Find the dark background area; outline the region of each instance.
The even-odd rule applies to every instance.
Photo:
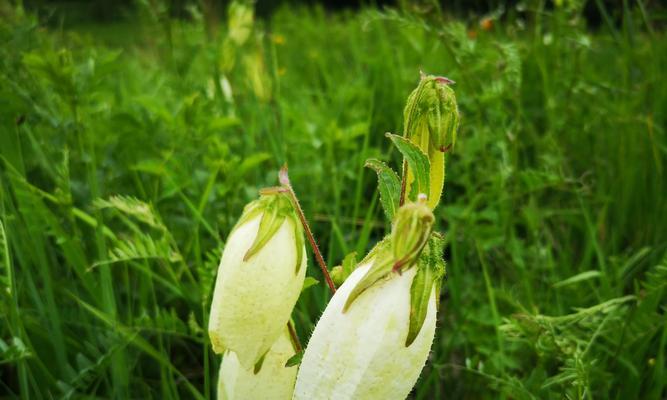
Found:
[[[152,4],[157,3],[169,8],[169,13],[175,18],[189,18],[188,6],[199,4],[215,10],[222,18],[229,1],[203,0],[197,1],[181,0],[119,0],[115,1],[99,0],[90,1],[72,0],[32,0],[24,3],[27,8],[37,13],[49,23],[66,24],[74,24],[84,21],[107,22],[130,18],[137,13],[140,1]],[[427,13],[437,6],[446,12],[460,18],[473,17],[510,9],[519,10],[540,7],[542,3],[546,9],[554,8],[554,1],[515,1],[481,0],[428,1],[386,0],[255,0],[257,15],[266,19],[279,7],[320,6],[329,11],[354,10],[366,7],[375,7],[379,8],[390,7],[411,8]],[[631,2],[619,0],[584,0],[583,15],[591,29],[600,26],[606,17],[618,25],[621,21],[624,10]],[[667,18],[665,14],[665,0],[644,0],[642,5],[656,15],[658,21],[664,22]],[[565,5],[569,2],[564,0]]]

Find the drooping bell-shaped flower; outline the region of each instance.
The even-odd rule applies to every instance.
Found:
[[[291,341],[287,328],[282,333],[264,357],[260,365],[255,368],[247,369],[241,365],[235,353],[228,350],[224,354],[219,374],[218,387],[218,400],[242,400],[255,399],[278,400],[291,400],[297,373],[297,366],[286,367],[286,363],[295,353],[295,348]]]
[[[404,111],[404,136],[421,149],[428,157],[430,164],[430,193],[428,193],[428,205],[433,210],[438,204],[442,193],[445,176],[445,152],[455,143],[457,130],[459,122],[459,114],[455,94],[450,85],[452,81],[444,77],[429,75],[422,75],[419,85],[409,96]],[[407,170],[408,188],[414,178],[414,174],[405,163],[403,171]]]
[[[442,258],[442,239],[431,233],[433,217],[425,203],[404,207],[397,213],[392,234],[373,249],[345,281],[332,298],[317,324],[308,344],[298,373],[294,396],[295,400],[318,399],[351,399],[360,400],[383,399],[405,399],[417,380],[429,354],[435,331],[439,286],[444,273],[444,262]]]
[[[249,204],[227,240],[219,267],[212,303],[208,329],[213,349],[217,354],[229,349],[235,353],[241,365],[247,369],[252,369],[273,344],[286,326],[303,285],[306,269],[306,261],[303,229],[290,198],[284,192],[270,192],[262,195],[259,200]]]

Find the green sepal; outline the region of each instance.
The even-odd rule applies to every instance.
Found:
[[[375,259],[374,263],[364,276],[355,286],[348,297],[343,309],[343,313],[346,312],[349,307],[356,298],[366,289],[371,285],[390,273],[393,266],[392,260],[393,262],[390,235],[387,235],[373,247],[363,259],[356,264],[361,265],[366,263],[373,259]],[[377,260],[381,258],[385,259],[384,263],[389,265],[382,265]],[[380,271],[381,267],[385,268],[389,267],[389,271]],[[374,269],[377,270],[373,276],[369,276]],[[376,278],[378,274],[380,278]]]
[[[373,247],[366,255],[362,260],[357,263],[357,265],[361,265],[367,263],[371,259],[375,257],[382,249],[390,243],[391,235],[387,235],[373,246]],[[355,268],[356,270],[356,265]]]
[[[396,172],[383,162],[376,159],[367,159],[364,165],[374,170],[377,174],[381,203],[386,216],[391,221],[399,206],[401,185],[400,180]]]
[[[298,233],[299,224],[296,217],[294,207],[286,194],[278,192],[263,193],[260,199],[249,204],[234,229],[249,221],[260,213],[262,213],[259,228],[254,241],[244,256],[243,260],[246,261],[262,249],[275,234],[288,216],[294,221],[296,229],[295,234]],[[296,241],[303,240],[303,236],[296,235]],[[303,241],[300,247],[302,254],[303,245]],[[297,259],[300,251],[297,248]]]
[[[345,280],[349,277],[356,267],[357,263],[356,252],[353,252],[347,255],[346,255],[342,262],[342,264],[333,268],[331,272],[331,276],[333,281],[336,286],[342,285]]]
[[[432,268],[418,268],[417,272],[413,280],[410,290],[410,310],[408,335],[405,344],[406,347],[410,346],[416,338],[424,323],[428,309],[429,301],[434,285],[434,278]]]
[[[441,234],[436,232],[431,235],[427,246],[420,257],[417,263],[417,272],[413,280],[410,291],[410,307],[409,326],[408,333],[405,344],[406,347],[410,346],[414,341],[423,327],[428,310],[428,305],[432,291],[435,290],[436,300],[436,307],[438,307],[440,290],[442,279],[445,275],[445,264],[443,257],[444,239]]]
[[[300,364],[302,360],[304,353],[305,352],[301,351],[295,354],[286,361],[285,366],[286,368],[295,366]]]
[[[296,255],[297,253],[296,261],[295,276],[300,270],[304,254],[305,241],[304,236],[304,230],[298,217],[292,216],[291,218],[294,225],[295,233],[294,231],[296,246]]]
[[[412,202],[406,204],[401,207],[394,218],[391,235],[394,260],[393,269],[398,271],[406,265],[412,265],[417,261],[425,246],[429,240],[435,218],[432,212],[424,202]]]
[[[455,144],[459,118],[459,113],[454,90],[449,86],[449,82],[441,77],[430,75],[423,75],[417,87],[408,97],[404,111],[404,137],[411,138],[423,132],[424,128],[428,129],[430,145],[437,149],[442,149]],[[422,148],[425,152],[427,149]]]
[[[404,137],[411,138],[415,133],[415,125],[419,118],[425,111],[424,105],[428,103],[423,100],[428,83],[425,79],[421,79],[417,87],[408,97],[404,111]]]
[[[253,201],[245,206],[242,215],[234,226],[230,234],[232,233],[241,226],[253,219],[259,215],[263,212],[262,204],[263,202],[261,198],[260,199]]]
[[[432,145],[440,150],[455,144],[459,120],[459,113],[454,92],[448,85],[442,85],[438,87],[437,94],[438,100],[437,104],[433,107],[428,115],[428,122],[429,132],[432,137]]]
[[[436,293],[435,292],[436,304],[436,312],[439,312],[440,308],[440,295],[443,282],[446,275],[446,273],[444,273],[442,279],[437,279],[435,283],[435,287]],[[446,263],[443,259],[443,267],[445,267]]]
[[[260,372],[267,353],[268,353],[268,349],[267,352],[265,352],[255,364],[253,370],[253,374],[257,375]]]
[[[392,249],[389,241],[385,241],[383,247],[377,250],[377,254],[372,265],[369,269],[351,291],[344,305],[342,312],[345,313],[360,294],[377,282],[390,275],[394,265],[394,259]]]
[[[406,138],[389,133],[385,134],[394,144],[402,154],[407,162],[408,166],[412,172],[415,178],[411,188],[409,198],[414,201],[417,199],[417,195],[421,193],[428,195],[430,194],[430,163],[427,154],[419,147]]]
[[[257,234],[253,243],[244,256],[243,260],[246,261],[255,254],[262,249],[275,234],[278,230],[285,220],[286,216],[280,214],[278,209],[272,208],[273,209],[265,210],[262,216]]]

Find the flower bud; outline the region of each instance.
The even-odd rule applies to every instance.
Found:
[[[434,221],[434,216],[432,212],[426,204],[425,196],[421,195],[419,201],[414,203],[408,203],[399,209],[395,216],[391,234],[394,259],[393,270],[399,270],[404,266],[413,264],[418,258],[427,242],[431,234]]]
[[[421,197],[420,202],[406,204],[395,214],[392,235],[377,244],[335,293],[317,324],[306,349],[297,378],[294,399],[405,399],[418,378],[428,356],[435,332],[438,293],[444,270],[442,258],[442,239],[437,235],[431,235],[434,216]]]
[[[241,365],[250,370],[271,347],[287,324],[304,282],[306,263],[303,229],[290,200],[285,193],[274,192],[262,195],[260,199],[248,205],[239,221],[229,236],[219,266],[209,320],[209,335],[214,351],[220,353],[227,349],[235,352]]]
[[[279,400],[288,400],[292,398],[297,371],[297,366],[286,367],[286,362],[296,353],[288,332],[285,328],[282,333],[266,354],[258,371],[244,368],[240,363],[235,353],[231,351],[225,351],[220,369],[218,384],[218,400],[274,399]]]
[[[455,82],[443,77],[428,75],[422,75],[419,85],[409,96],[404,111],[404,135],[409,138],[416,144],[424,144],[423,151],[428,150],[427,146],[437,150],[442,150],[455,143],[459,119],[458,109],[455,94],[449,85]]]
[[[410,344],[406,346],[411,312],[411,287],[418,268],[411,268],[401,274],[391,273],[387,279],[379,281],[360,294],[348,310],[342,312],[352,291],[373,266],[377,257],[371,257],[361,263],[334,295],[316,326],[306,349],[297,377],[294,395],[294,400],[329,399],[353,399],[357,400],[394,399],[405,399],[417,380],[428,356],[434,336],[436,323],[436,291],[434,287],[429,294],[425,319],[419,332]]]
[[[444,184],[445,171],[444,152],[455,144],[457,128],[459,123],[459,113],[454,92],[449,85],[452,81],[444,77],[428,75],[422,75],[419,85],[408,98],[404,112],[404,136],[419,147],[428,156],[430,163],[430,193],[428,193],[428,204],[431,209],[435,208],[439,202]],[[408,188],[414,179],[413,173],[408,168]]]

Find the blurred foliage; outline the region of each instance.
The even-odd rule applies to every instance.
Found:
[[[214,274],[224,240],[246,203],[257,196],[258,188],[275,185],[278,167],[288,161],[292,181],[330,266],[354,251],[361,256],[386,231],[372,170],[364,170],[364,160],[372,157],[398,165],[384,132],[401,132],[403,102],[418,82],[419,70],[452,77],[462,115],[460,137],[448,160],[443,205],[436,210],[439,229],[446,231],[448,270],[433,353],[412,396],[416,398],[664,398],[667,394],[667,200],[667,85],[664,76],[667,54],[663,11],[641,2],[624,2],[620,12],[608,9],[598,32],[589,31],[584,15],[590,2],[523,2],[479,17],[453,18],[434,5],[393,9],[327,12],[321,7],[283,7],[267,20],[257,19],[251,7],[230,8],[223,23],[209,16],[204,3],[186,6],[187,18],[173,18],[166,1],[138,1],[135,19],[104,25],[46,26],[15,2],[0,5],[0,259],[0,396],[27,398],[212,398],[219,360],[211,353],[205,329]],[[328,298],[325,286],[305,290],[293,315],[304,343]],[[308,274],[323,281],[312,262]]]

